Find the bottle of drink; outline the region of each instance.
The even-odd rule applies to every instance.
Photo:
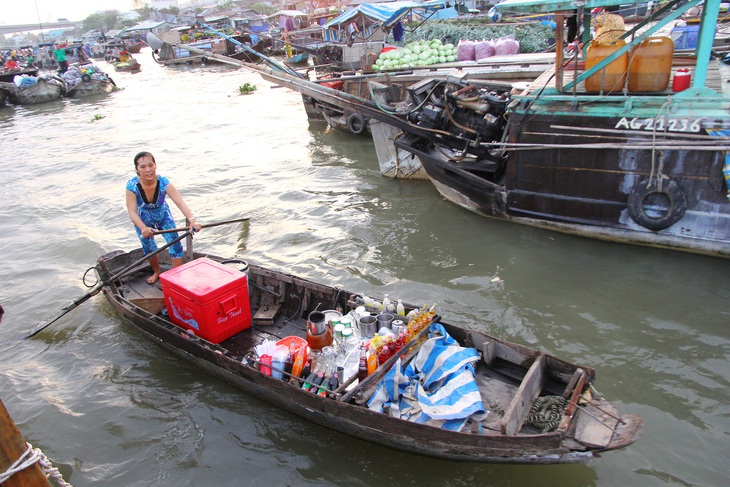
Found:
[[[285,374],[284,373],[282,379],[286,381],[289,379],[289,375],[286,374],[291,374],[293,369],[294,362],[297,351],[294,344],[291,344],[288,351],[286,358],[284,362],[284,366],[283,370],[287,373]]]
[[[319,370],[317,374],[312,383],[312,387],[309,391],[314,393],[318,392],[319,387],[323,382],[325,378],[325,374],[327,369],[323,366],[324,367],[319,367],[318,366]]]
[[[321,397],[326,397],[330,389],[330,385],[331,377],[330,368],[328,367],[323,375],[323,379],[317,391],[317,395]]]
[[[337,370],[334,370],[330,379],[330,389],[331,391],[335,391],[339,386],[340,382],[337,372]]]
[[[405,308],[400,299],[397,301],[396,310],[396,314],[400,315],[401,316],[405,316]]]
[[[386,344],[384,344],[379,354],[378,355],[378,362],[382,364],[383,363],[389,359],[390,355],[390,347]]]
[[[367,365],[368,375],[370,375],[375,372],[378,366],[378,362],[377,355],[373,352],[371,351],[369,356],[368,357]]]
[[[292,363],[291,377],[286,377],[292,382],[297,382],[296,379],[302,376],[303,369],[304,365],[304,347],[295,350],[295,356],[293,364]]]
[[[304,378],[308,377],[311,372],[312,372],[311,368],[312,364],[312,358],[308,357],[302,369],[301,373],[298,377],[304,377]],[[302,354],[304,353],[302,350]]]
[[[391,313],[395,311],[395,307],[392,303],[388,296],[388,294],[384,294],[383,305],[382,309],[386,312]]]
[[[313,388],[319,372],[320,366],[318,363],[316,367],[315,365],[315,370],[310,373],[306,378],[301,388],[306,391],[310,391]]]
[[[361,384],[366,378],[369,374],[367,357],[365,349],[361,347],[360,359],[358,367],[358,379]]]
[[[405,344],[406,340],[406,336],[404,332],[400,332],[400,333],[395,342],[395,343],[394,347],[396,352],[400,350]]]

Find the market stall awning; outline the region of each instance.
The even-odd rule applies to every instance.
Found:
[[[291,18],[298,17],[308,17],[308,14],[295,10],[280,10],[266,17],[268,19],[276,18],[282,16],[293,17]]]
[[[340,32],[346,29],[351,23],[355,23],[359,30],[372,29],[378,27],[390,28],[411,12],[427,17],[442,9],[446,9],[447,0],[432,0],[422,3],[418,3],[411,1],[400,1],[385,3],[362,4],[353,9],[347,11],[323,25],[327,40],[340,40]],[[459,15],[453,10],[453,16]]]

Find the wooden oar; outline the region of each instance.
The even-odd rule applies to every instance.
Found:
[[[249,218],[239,218],[241,219],[236,219],[217,222],[204,224],[200,224],[202,228],[209,228],[227,224],[243,222],[249,220]],[[189,227],[179,227],[179,228],[160,230],[154,230],[152,234],[157,235],[167,233],[172,233],[181,231],[185,231],[189,229]]]
[[[108,284],[126,275],[140,264],[151,258],[192,234],[194,231],[186,229],[187,231],[162,247],[138,260],[128,266],[119,272],[111,276],[106,280],[102,282],[90,291],[76,300],[71,304],[63,308],[61,313],[52,320],[37,328],[24,338],[30,338],[32,337],[58,320],[70,311],[97,294]]]

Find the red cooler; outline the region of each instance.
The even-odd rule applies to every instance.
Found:
[[[252,325],[246,274],[207,258],[200,258],[162,273],[160,279],[170,320],[183,328],[193,331],[196,335],[214,343],[219,343]]]

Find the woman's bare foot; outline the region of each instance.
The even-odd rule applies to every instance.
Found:
[[[156,272],[153,275],[148,278],[146,282],[150,285],[154,284],[159,278],[160,273]]]

